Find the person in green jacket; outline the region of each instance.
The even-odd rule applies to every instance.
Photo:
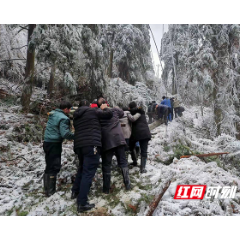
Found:
[[[64,139],[73,140],[75,135],[70,131],[70,119],[65,115],[69,113],[72,106],[69,102],[61,101],[59,109],[54,110],[49,113],[49,117],[45,131],[44,138],[43,148],[45,153],[46,167],[44,174],[44,188],[46,196],[48,197],[54,194],[56,190],[56,181],[57,175],[61,168],[61,161],[62,143]]]

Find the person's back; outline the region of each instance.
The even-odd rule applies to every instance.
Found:
[[[126,190],[131,190],[131,185],[129,175],[128,163],[126,159],[125,152],[125,147],[126,143],[121,127],[119,119],[123,117],[124,113],[122,109],[116,107],[114,108],[110,108],[114,116],[109,120],[100,120],[102,131],[102,161],[103,183],[103,193],[109,194],[110,190],[111,176],[111,167],[113,154],[115,154],[118,162],[118,166],[121,168],[123,179],[125,186]],[[98,100],[98,105],[100,108],[102,104],[105,103],[105,99],[101,97]]]
[[[174,110],[175,108],[180,107],[180,103],[178,99],[175,99],[174,101],[173,108],[174,106]]]
[[[131,115],[140,114],[140,116],[136,121],[132,122],[132,133],[131,138],[134,140],[138,141],[144,139],[151,139],[151,136],[147,122],[145,112],[140,108],[134,108],[130,110]]]
[[[74,135],[69,132],[70,120],[64,113],[61,109],[55,109],[49,113],[49,116],[45,131],[44,138],[44,142],[61,142],[65,139],[73,140],[73,136]]]
[[[150,103],[149,102],[147,114],[149,118],[148,124],[151,124],[153,122],[154,108],[153,110],[154,102],[156,101],[154,101]]]
[[[171,108],[171,100],[167,98],[165,98],[161,103],[161,105],[165,105]]]
[[[147,122],[144,110],[141,108],[137,108],[137,106],[136,102],[132,102],[129,104],[130,112],[132,114],[128,114],[129,119],[132,123],[132,134],[130,140],[130,149],[132,157],[133,162],[132,164],[133,166],[137,166],[137,158],[134,151],[136,144],[139,141],[141,152],[141,161],[140,170],[141,174],[146,172],[145,166],[146,166],[147,157],[148,141],[151,140],[151,135]]]
[[[101,147],[102,146],[101,141],[101,130],[100,119],[109,119],[113,116],[112,112],[108,109],[102,110],[97,108],[95,109],[88,106],[81,106],[75,111],[74,116],[74,126],[75,130],[74,145],[74,149],[81,147],[93,145],[93,146],[97,146]]]
[[[164,105],[169,107],[170,111],[169,109],[168,116],[168,120],[172,121],[172,109],[171,100],[168,98],[164,98],[160,105]]]
[[[113,117],[110,119],[102,119],[100,120],[102,131],[102,139],[103,139],[102,143],[103,151],[105,151],[121,145],[126,145],[125,139],[123,134],[119,120],[121,118],[124,116],[124,111],[118,108],[110,108],[110,112],[111,110],[113,114]]]
[[[129,142],[132,130],[132,126],[130,125],[132,125],[128,118],[127,114],[129,114],[130,113],[127,107],[123,107],[124,115],[123,117],[119,119],[121,126],[122,131],[126,142],[125,151],[126,162],[127,160],[128,162],[129,148]]]
[[[177,99],[174,100],[174,104],[173,108],[174,107],[175,116],[177,119],[178,116],[182,116],[181,106],[180,105],[180,101]]]
[[[168,115],[168,108],[170,108],[166,105],[160,104],[157,106],[157,111],[158,119],[162,118],[160,119],[164,118],[163,117]]]
[[[88,195],[92,180],[96,172],[99,163],[101,148],[101,132],[100,119],[110,119],[113,115],[111,111],[108,109],[106,104],[101,107],[101,109],[94,109],[89,107],[89,102],[85,99],[80,102],[79,107],[74,114],[74,125],[75,129],[74,146],[74,152],[78,155],[79,161],[79,167],[74,184],[72,188],[72,199],[77,198],[78,212],[83,212],[89,210],[94,207],[94,204],[88,204]]]
[[[154,104],[150,103],[149,102],[148,109],[148,113],[152,112],[152,105]]]
[[[127,109],[125,112],[124,110],[124,114],[123,117],[119,119],[119,123],[120,122],[123,133],[125,139],[129,139],[131,135],[131,123],[128,118],[127,115],[129,113],[130,113]]]
[[[74,136],[70,129],[70,119],[65,115],[70,113],[71,104],[67,102],[61,102],[59,109],[54,110],[49,113],[49,117],[45,131],[44,135],[44,139],[43,148],[45,153],[46,167],[44,173],[44,188],[46,196],[49,196],[55,193],[56,189],[56,178],[61,168],[61,161],[62,143],[64,139],[73,140]]]

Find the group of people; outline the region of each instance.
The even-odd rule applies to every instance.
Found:
[[[148,123],[151,124],[153,123],[154,119],[162,119],[166,125],[167,124],[169,120],[171,122],[173,119],[173,115],[174,117],[173,110],[175,114],[175,118],[183,116],[182,115],[183,110],[184,112],[184,108],[180,106],[180,104],[179,100],[174,98],[175,97],[169,98],[163,96],[162,99],[161,104],[158,104],[154,101],[150,102],[148,106],[148,115],[149,119]]]
[[[67,115],[68,115],[72,106],[69,102],[61,102],[59,108],[50,112],[44,136],[44,141],[43,148],[45,153],[46,167],[44,174],[44,188],[46,196],[50,196],[55,193],[57,175],[61,168],[61,163],[62,141],[65,139],[74,140],[74,151],[78,156],[79,162],[79,166],[75,180],[73,185],[71,199],[77,198],[77,206],[78,212],[83,212],[92,209],[96,205],[88,203],[88,195],[92,182],[94,176],[99,165],[100,156],[102,160],[103,193],[110,194],[111,176],[111,167],[113,155],[115,155],[123,176],[123,180],[126,190],[131,190],[131,184],[129,176],[128,157],[130,152],[133,161],[131,165],[137,166],[136,143],[139,143],[141,151],[140,173],[145,173],[146,169],[148,142],[151,138],[151,134],[149,128],[144,110],[138,107],[136,102],[131,102],[128,107],[121,109],[117,107],[110,108],[103,96],[99,96],[91,105],[87,100],[81,100],[73,115],[74,135],[70,129],[70,120]]]

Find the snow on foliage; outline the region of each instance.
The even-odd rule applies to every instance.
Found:
[[[123,81],[123,80],[119,78],[115,78],[113,79],[109,79],[107,86],[106,85],[105,95],[112,106],[128,106],[128,105],[131,101],[135,101],[138,105],[144,107],[145,111],[146,110],[149,103],[150,102],[154,100],[157,102],[160,102],[160,99],[164,92],[164,87],[159,83],[155,82],[155,84],[152,89],[149,89],[144,83],[140,82],[136,82],[134,87],[131,85]]]
[[[74,25],[70,24],[37,24],[32,36],[29,46],[34,47],[36,59],[35,76],[38,86],[47,87],[50,77],[50,73],[53,68],[55,89],[61,89],[61,85],[67,72],[71,74],[78,87],[87,86],[89,90],[89,100],[95,99],[98,92],[103,91],[104,86],[108,84],[107,80],[109,75],[110,57],[110,51],[113,50],[113,57],[112,61],[113,69],[112,77],[120,77],[124,81],[133,85],[137,82],[142,82],[151,88],[154,83],[154,74],[152,66],[152,61],[150,53],[150,38],[147,25],[125,24],[112,25],[104,24],[78,24]],[[26,58],[26,48],[17,49],[27,44],[27,29],[22,29],[22,25],[1,25],[0,57],[7,60],[15,58],[17,53],[19,58]],[[1,76],[10,79],[24,79],[25,60],[0,63]],[[16,46],[15,50],[11,49]]]
[[[27,41],[27,35],[26,31],[22,30],[18,25],[10,25],[0,24],[0,60],[5,62],[0,62],[0,77],[4,77],[9,79],[13,81],[22,80],[25,70],[25,66],[26,62],[22,60],[26,59]],[[9,61],[7,60],[12,60],[10,59],[21,59],[19,60]]]
[[[225,133],[235,136],[239,129],[238,123],[240,114],[238,105],[239,101],[239,59],[240,53],[239,51],[240,25],[230,24],[177,24],[169,26],[169,31],[164,34],[162,41],[162,49],[161,53],[165,68],[162,74],[163,80],[168,91],[180,94],[185,103],[193,103],[204,106],[211,107],[214,113],[213,117],[215,128],[215,136]],[[175,67],[176,71],[176,80],[173,72]]]

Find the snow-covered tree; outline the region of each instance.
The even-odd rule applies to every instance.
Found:
[[[215,133],[218,135],[225,132],[233,134],[236,134],[236,124],[239,120],[238,101],[238,95],[237,80],[239,72],[239,66],[238,62],[239,56],[239,25],[209,24],[199,24],[197,25],[170,25],[169,30],[164,36],[162,42],[163,46],[161,52],[164,63],[163,80],[169,90],[168,86],[169,77],[176,80],[171,81],[175,84],[176,91],[172,93],[179,93],[186,102],[192,102],[199,103],[206,106],[211,106],[214,113]]]
[[[120,24],[79,24],[75,25],[67,24],[54,24],[50,25],[46,24],[40,24],[36,26],[30,42],[31,46],[35,49],[35,70],[34,79],[37,86],[47,87],[49,96],[57,95],[66,96],[77,92],[83,97],[87,97],[91,102],[100,92],[104,93],[111,78],[119,77],[129,84],[134,85],[140,82],[145,84],[151,89],[155,85],[155,80],[150,51],[150,38],[148,25]],[[6,75],[12,69],[6,61],[4,67],[0,66],[5,77],[9,78],[10,74]],[[70,76],[73,81],[77,89],[72,89],[65,85],[65,79]],[[12,26],[8,25],[2,29],[8,30],[7,34],[1,34],[7,37],[7,42],[10,38],[11,33],[14,37]],[[24,78],[24,73],[25,61],[20,75],[16,63],[11,71]],[[11,56],[6,59],[12,57],[13,50],[9,49]],[[25,37],[25,46],[27,43],[27,37]],[[4,47],[10,44],[4,43]],[[17,31],[21,29],[18,25]],[[18,39],[18,33],[15,38]],[[3,44],[0,40],[1,47]],[[16,62],[12,61],[11,64]],[[0,47],[0,50],[4,48]]]

